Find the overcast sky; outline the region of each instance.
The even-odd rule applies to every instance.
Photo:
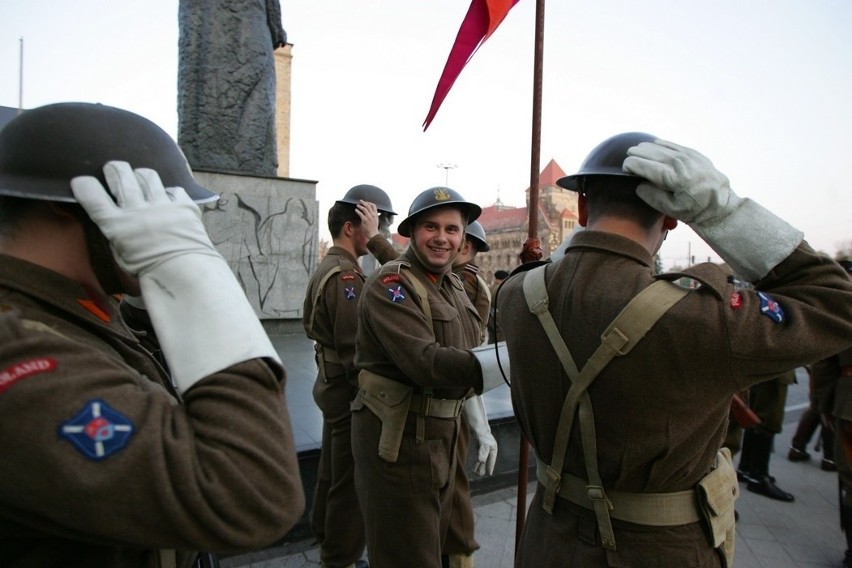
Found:
[[[804,231],[811,245],[830,254],[852,238],[852,109],[852,3],[847,0],[718,0],[710,3],[673,0],[551,0],[546,7],[541,156],[541,168],[552,158],[568,173],[573,173],[593,146],[615,133],[640,130],[692,147],[709,156],[740,195],[751,197]],[[398,212],[405,213],[416,193],[447,180],[468,199],[487,207],[499,197],[505,204],[522,206],[530,177],[532,74],[535,1],[521,0],[461,74],[427,133],[420,129],[448,53],[470,1],[466,0],[281,0],[283,24],[293,49],[290,177],[317,180],[321,214],[353,184],[372,183],[388,191]],[[98,102],[130,109],[152,119],[176,137],[177,37],[177,0],[27,0],[0,4],[0,106],[18,106],[20,41],[23,37],[23,107],[71,100]],[[700,260],[719,259],[689,228],[679,227],[661,249],[665,267],[684,263],[689,252]]]

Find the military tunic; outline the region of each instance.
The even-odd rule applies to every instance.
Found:
[[[704,284],[673,306],[627,356],[614,358],[587,389],[594,410],[599,470],[605,489],[629,492],[671,492],[692,489],[709,470],[724,439],[732,394],[845,347],[852,339],[852,286],[839,267],[803,244],[750,290],[737,290],[717,265],[701,265],[690,272]],[[613,519],[617,552],[608,552],[600,546],[593,512],[559,498],[551,517],[542,508],[543,487],[538,484],[521,540],[516,565],[524,567],[605,566],[719,566],[721,561],[700,523],[660,528],[634,525]],[[548,266],[546,276],[550,312],[580,369],[601,342],[601,334],[628,301],[653,281],[653,259],[646,249],[635,242],[611,233],[588,231],[576,235],[563,259]],[[511,360],[512,398],[516,416],[537,457],[550,464],[559,415],[570,384],[539,321],[528,309],[522,292],[523,272],[505,281],[497,302]],[[586,480],[579,425],[576,420],[567,451],[565,470]]]
[[[410,248],[401,259],[387,263],[368,278],[358,309],[359,322],[355,363],[357,367],[410,386],[419,394],[429,387],[437,399],[462,399],[472,391],[482,392],[480,366],[469,349],[478,345],[480,334],[478,318],[466,297],[460,279],[451,273],[437,275],[427,272]],[[356,463],[355,484],[365,517],[370,565],[375,568],[396,568],[400,566],[440,568],[441,544],[448,525],[455,470],[459,418],[425,417],[425,440],[419,443],[414,439],[419,417],[413,412],[408,412],[398,459],[393,464],[378,456],[381,423],[373,411],[353,403],[353,451]],[[432,320],[427,321],[413,278],[425,288]]]
[[[834,453],[841,489],[842,520],[847,532],[852,528],[852,518],[848,518],[852,512],[852,347],[819,361],[813,365],[812,377],[815,398],[820,412],[834,417],[835,437]]]
[[[454,495],[450,522],[443,549],[445,554],[471,554],[481,547],[474,537],[474,521],[469,482],[466,469],[466,465],[471,435],[470,429],[463,417],[457,448],[457,457],[458,465],[454,482]],[[453,270],[462,280],[466,294],[477,312],[482,331],[481,338],[484,342],[490,306],[490,298],[484,283],[478,275],[479,268],[474,263],[468,263]]]
[[[365,279],[354,255],[339,246],[332,246],[312,276],[308,286],[304,303],[303,322],[307,335],[322,347],[317,354],[320,371],[314,385],[313,396],[323,415],[322,446],[316,486],[310,516],[311,527],[319,542],[322,562],[329,567],[348,566],[361,558],[365,547],[363,520],[354,485],[354,463],[351,446],[351,420],[350,405],[357,392],[357,373],[354,367],[355,343],[357,324],[357,305]]]
[[[278,365],[255,359],[235,365],[202,380],[185,393],[181,405],[168,377],[117,315],[116,303],[57,273],[13,257],[0,254],[0,456],[0,566],[125,567],[159,566],[161,549],[178,549],[178,567],[194,548],[230,554],[262,547],[285,535],[305,507],[284,391],[284,372]]]

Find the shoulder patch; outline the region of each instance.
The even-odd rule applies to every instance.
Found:
[[[124,448],[127,444],[134,431],[133,423],[126,417],[106,404],[103,400],[96,399],[88,401],[84,408],[75,416],[59,426],[58,434],[67,440],[79,451],[91,460],[100,461]]]
[[[387,284],[393,282],[401,282],[401,277],[399,274],[395,273],[393,274],[389,274],[382,277],[381,280],[383,284]]]
[[[350,286],[352,287],[345,287],[344,290],[344,298],[347,300],[354,300],[356,297],[356,290],[354,286]]]
[[[356,279],[356,278],[355,274],[344,274],[341,276],[341,280],[346,281],[352,281]]]
[[[395,303],[399,303],[403,302],[406,298],[407,293],[401,284],[388,288],[387,291],[390,300]]]
[[[19,381],[37,374],[54,371],[57,367],[57,363],[55,359],[48,357],[32,359],[18,363],[0,371],[0,395]]]
[[[769,295],[762,292],[756,292],[760,300],[760,310],[762,314],[768,317],[776,323],[783,323],[785,319],[785,315],[782,307]]]

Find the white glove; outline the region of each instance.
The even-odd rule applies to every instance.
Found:
[[[686,223],[729,264],[736,274],[752,282],[762,279],[768,272],[792,253],[802,240],[803,234],[755,202],[741,198],[732,191],[727,177],[716,169],[708,158],[696,151],[671,142],[659,140],[652,142],[644,142],[629,149],[623,167],[625,171],[646,179],[652,183],[641,183],[636,193],[653,208]]]
[[[510,376],[510,362],[506,342],[502,341],[495,344],[490,344],[477,347],[471,350],[480,364],[483,381],[483,393],[487,392],[497,387],[508,384],[503,374],[504,372],[506,377]]]
[[[480,396],[474,395],[466,400],[463,408],[464,416],[477,438],[479,448],[473,471],[480,476],[493,476],[498,450],[497,443],[491,432],[483,402]]]
[[[201,221],[200,211],[181,187],[164,189],[157,173],[149,169],[132,170],[126,162],[110,161],[103,168],[109,189],[116,198],[117,205],[95,177],[83,176],[72,179],[71,184],[74,196],[109,241],[117,263],[128,273],[139,278],[144,301],[176,384],[184,392],[201,379],[236,363],[262,357],[280,360],[240,286],[226,262],[213,246]]]

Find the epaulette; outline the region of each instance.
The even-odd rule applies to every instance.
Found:
[[[464,290],[464,283],[461,276],[460,276],[454,272],[450,271],[446,277],[450,278],[450,282],[452,286],[458,290]]]
[[[467,263],[463,268],[463,270],[471,273],[475,275],[479,274],[479,267],[471,263]]]
[[[655,279],[666,280],[674,282],[682,278],[687,278],[698,282],[704,287],[712,291],[715,296],[721,300],[727,297],[726,291],[729,284],[729,276],[722,268],[715,264],[711,263],[701,263],[678,272],[672,272],[655,275]]]
[[[379,274],[400,274],[402,269],[410,268],[411,264],[407,261],[401,260],[392,260],[382,265],[379,269]]]

